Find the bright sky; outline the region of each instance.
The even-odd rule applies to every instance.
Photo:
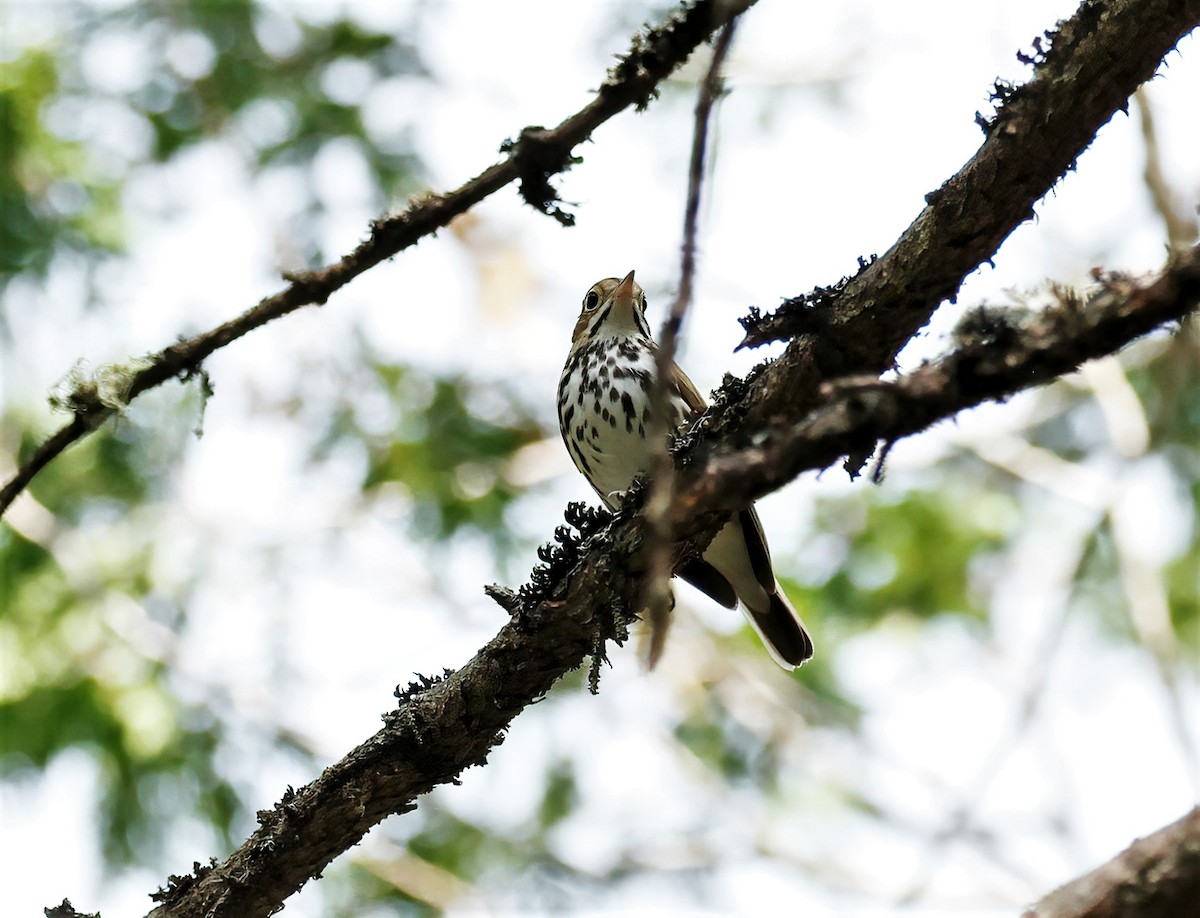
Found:
[[[1086,525],[1095,509],[1077,491],[1048,500],[1053,535],[1022,552],[1019,596],[1002,597],[991,646],[949,624],[925,636],[877,633],[838,649],[837,667],[867,713],[864,754],[845,737],[812,730],[790,743],[784,805],[777,814],[672,754],[662,738],[685,702],[706,638],[685,619],[658,675],[642,674],[632,653],[617,654],[600,696],[558,698],[554,718],[522,716],[491,764],[440,796],[446,807],[506,826],[523,822],[533,801],[527,763],[586,742],[598,750],[584,773],[585,809],[613,830],[558,839],[568,862],[604,869],[627,839],[719,828],[728,856],[707,894],[712,911],[749,913],[779,902],[802,914],[892,914],[889,902],[920,885],[930,905],[905,914],[1012,915],[1020,904],[1181,814],[1197,794],[1147,658],[1073,623],[1055,652],[1044,712],[1029,735],[1015,735],[1016,698],[1040,676],[1069,565],[1055,557],[1055,540]],[[223,545],[180,655],[185,681],[223,688],[247,722],[290,722],[332,760],[373,732],[398,680],[463,663],[503,622],[479,588],[495,576],[482,546],[454,547],[436,577],[394,516],[365,516],[351,504],[357,459],[336,456],[319,471],[304,467],[306,431],[259,408],[295,395],[319,397],[355,328],[392,359],[517,382],[549,411],[580,296],[595,279],[636,269],[654,307],[665,303],[675,281],[692,105],[677,85],[643,115],[624,114],[598,131],[580,166],[557,182],[580,219],[571,231],[529,210],[509,188],[478,209],[467,235],[445,232],[362,277],[323,308],[291,316],[224,350],[209,363],[219,391],[174,484],[181,524],[162,546],[167,577],[184,572],[201,542]],[[983,138],[974,122],[995,77],[1024,78],[1014,54],[1076,6],[1067,0],[810,4],[763,0],[744,19],[731,60],[703,216],[700,271],[682,362],[702,391],[762,360],[762,352],[731,354],[746,304],[764,307],[853,271],[857,256],[884,251]],[[289,244],[272,232],[288,213],[288,180],[255,185],[234,149],[212,143],[130,190],[137,234],[129,263],[107,272],[109,310],[83,315],[72,283],[25,294],[31,304],[57,302],[54,324],[31,312],[5,382],[13,399],[35,400],[82,355],[94,364],[146,351],[231,317],[278,287]],[[527,124],[552,124],[581,107],[649,5],[449,2],[434,6],[422,49],[438,83],[359,85],[355,73],[329,74],[333,91],[364,93],[379,135],[412,124],[435,189],[456,186],[494,161],[499,143]],[[1136,119],[1118,115],[1065,182],[962,292],[965,305],[1046,279],[1081,282],[1094,264],[1143,272],[1162,262],[1161,234],[1140,181],[1142,149]],[[83,756],[64,756],[39,780],[1,789],[0,863],[21,865],[3,881],[11,914],[34,914],[65,896],[107,915],[140,913],[162,876],[140,871],[114,884],[102,878],[86,832],[62,832],[88,810],[93,769]],[[848,818],[817,786],[850,767],[864,770],[846,783],[893,803],[907,825],[936,828],[947,818],[947,800],[978,804],[981,823],[1005,828],[991,864],[965,845],[926,851],[904,827]],[[1200,191],[1195,100],[1200,97],[1200,45],[1189,39],[1151,89],[1168,175],[1194,201]],[[331,251],[349,251],[373,217],[355,153],[331,148],[321,159],[316,186],[333,213],[325,231]],[[976,442],[1003,452],[1025,404],[1020,400],[895,450],[891,474],[904,477],[949,443]],[[566,500],[592,497],[554,442],[534,467],[551,484],[525,502],[516,524],[523,536],[548,537]],[[761,508],[778,558],[806,543],[812,494],[849,488],[834,474],[793,485]],[[1148,464],[1135,473],[1093,468],[1098,489],[1132,487],[1148,507],[1170,505],[1169,483]],[[727,690],[749,707],[785,708],[796,700],[787,680],[749,672]],[[277,758],[247,777],[261,807],[315,775]],[[292,4],[313,19],[347,8],[374,25],[404,21],[400,3]],[[127,47],[95,48],[94,71],[114,81],[138,78]],[[686,908],[690,901],[663,882],[629,890],[629,905]],[[864,865],[840,893],[806,879],[806,865]],[[179,870],[213,852],[200,834],[172,842]],[[168,640],[134,607],[111,613],[144,641]],[[725,630],[741,622],[689,598],[684,612]],[[287,576],[263,583],[259,550],[276,543]],[[288,905],[288,915],[321,915],[315,883]],[[133,423],[156,423],[155,401],[179,398],[168,388],[131,412]],[[1046,814],[1067,814],[1082,833],[1066,840],[1044,825]],[[502,577],[515,586],[535,560],[530,553]],[[284,694],[262,660],[286,660]],[[87,558],[103,550],[104,538],[80,536]],[[924,355],[942,346],[936,332],[914,348]],[[1187,711],[1200,711],[1196,685],[1186,684]],[[686,862],[686,851],[663,850],[663,864]],[[327,554],[332,534],[346,541],[334,559]],[[1068,472],[1054,480],[1070,492],[1079,482]]]

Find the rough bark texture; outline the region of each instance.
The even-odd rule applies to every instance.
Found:
[[[484,764],[489,749],[503,740],[501,731],[530,701],[544,694],[558,677],[581,662],[591,645],[590,629],[575,618],[587,604],[580,602],[573,607],[550,610],[536,622],[511,622],[461,670],[417,684],[378,733],[301,790],[289,790],[272,809],[258,812],[260,828],[223,864],[196,865],[193,874],[170,878],[166,889],[155,896],[162,904],[150,914],[157,916],[227,916],[234,918],[272,914],[291,895],[386,816],[413,809],[415,799],[439,784],[451,781],[468,766]]]
[[[677,535],[690,532],[689,516],[698,509],[735,509],[787,483],[803,471],[826,467],[845,455],[870,454],[879,442],[889,443],[928,428],[968,407],[1003,398],[1071,372],[1087,360],[1116,352],[1129,342],[1170,321],[1182,319],[1200,304],[1200,246],[1176,254],[1161,274],[1147,281],[1115,276],[1102,279],[1102,289],[1086,300],[1074,292],[1064,292],[1056,305],[1034,315],[981,308],[968,312],[958,329],[959,346],[950,354],[887,383],[872,375],[842,377],[821,385],[820,406],[797,424],[777,425],[759,433],[752,445],[737,450],[715,451],[682,474],[673,520]]]
[[[813,407],[820,380],[848,374],[878,373],[888,368],[898,351],[929,319],[940,303],[955,296],[965,278],[994,255],[1004,239],[1019,225],[1034,216],[1034,206],[1076,162],[1102,126],[1118,111],[1125,111],[1133,91],[1150,78],[1169,51],[1200,22],[1200,0],[1085,0],[1074,16],[1035,41],[1031,60],[1036,64],[1032,80],[1018,87],[997,85],[992,97],[999,107],[991,120],[979,119],[987,135],[984,143],[962,169],[926,198],[928,205],[888,251],[842,284],[790,300],[773,315],[748,321],[744,346],[796,337],[769,371],[752,378],[744,429],[750,433],[776,415],[793,415],[797,406]],[[728,422],[714,427],[717,433],[739,424]]]
[[[1052,892],[1023,914],[1023,918],[1196,918],[1200,913],[1200,806],[1178,821],[1134,843],[1119,855],[1095,870]]]

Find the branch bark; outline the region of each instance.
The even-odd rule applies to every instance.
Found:
[[[611,518],[575,510],[568,517],[581,531],[579,538],[559,527],[559,551],[519,594],[490,590],[514,617],[463,669],[412,685],[400,695],[400,709],[385,716],[385,727],[302,790],[288,793],[273,809],[259,812],[260,829],[223,864],[198,867],[193,875],[172,878],[153,916],[264,916],[386,816],[411,810],[417,798],[440,783],[452,782],[466,766],[482,765],[512,719],[590,654],[602,653],[603,639],[622,640],[639,602],[638,560],[645,532],[642,520],[629,507]],[[1200,304],[1200,249],[1189,249],[1149,284],[1112,278],[1103,293],[1084,307],[1070,299],[1020,326],[1005,326],[896,381],[850,379],[829,383],[830,404],[757,446],[713,456],[694,467],[681,467],[670,515],[676,526],[675,562],[702,547],[731,511],[809,469],[823,468],[855,446],[916,432],[965,408],[1042,383],[1092,357],[1107,354],[1166,321],[1180,318]]]
[[[751,446],[709,456],[697,469],[687,487],[680,483],[672,520],[678,533],[687,531],[689,515],[699,510],[734,510],[788,483],[804,471],[827,467],[843,456],[872,452],[878,442],[890,443],[926,429],[972,406],[1005,398],[1073,371],[1088,360],[1114,353],[1128,343],[1169,322],[1181,320],[1200,304],[1200,245],[1176,254],[1158,276],[1148,282],[1115,275],[1101,279],[1102,290],[1086,300],[1074,292],[1062,292],[1056,305],[1032,316],[980,308],[967,314],[959,327],[960,348],[889,383],[870,375],[840,377],[821,386],[821,406],[796,425],[773,425],[760,432]]]
[[[1145,838],[1137,840],[1118,856],[1091,872],[1052,892],[1023,914],[1023,918],[1194,918],[1200,909],[1200,807],[1196,807],[1179,820]]]
[[[744,421],[729,418],[713,428],[715,433],[728,433],[740,426],[751,432],[773,416],[793,413],[798,404],[808,410],[815,404],[820,380],[848,374],[877,373],[888,368],[903,345],[926,323],[943,300],[953,300],[966,276],[993,257],[1002,242],[1018,225],[1035,216],[1034,206],[1075,164],[1100,129],[1118,110],[1125,111],[1136,87],[1150,79],[1161,62],[1183,36],[1200,24],[1200,0],[1084,0],[1073,17],[1034,41],[1033,54],[1020,57],[1034,64],[1033,78],[1019,88],[997,83],[992,98],[999,105],[992,120],[977,117],[987,136],[982,146],[960,171],[926,197],[927,206],[885,255],[865,264],[855,277],[791,300],[770,317],[749,316],[743,348],[778,339],[793,339],[782,357],[769,370],[751,377],[751,406]]]
[[[557,195],[548,180],[580,161],[571,152],[606,121],[632,105],[643,110],[656,93],[658,85],[701,44],[752,6],[757,0],[695,0],[657,26],[635,36],[630,50],[609,72],[592,102],[551,129],[528,127],[500,149],[509,155],[450,193],[425,195],[413,201],[404,211],[374,221],[367,240],[338,261],[323,268],[286,277],[289,285],[230,321],[157,352],[131,376],[127,390],[129,400],[168,381],[197,373],[211,354],[257,328],[308,305],[320,305],[357,276],[416,243],[512,182],[519,181],[521,195],[529,204],[569,226],[574,219],[559,207]],[[115,410],[87,392],[76,392],[70,397],[76,416],[42,443],[0,489],[0,517],[45,466],[108,419]]]

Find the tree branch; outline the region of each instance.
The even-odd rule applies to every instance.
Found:
[[[870,375],[842,377],[821,386],[821,406],[793,426],[783,422],[760,431],[753,446],[712,455],[698,465],[687,485],[680,481],[672,517],[679,533],[695,511],[735,510],[789,482],[805,471],[827,467],[845,455],[872,451],[878,441],[891,442],[926,429],[970,407],[1005,398],[1073,371],[1088,360],[1115,353],[1128,343],[1171,321],[1180,321],[1200,304],[1200,245],[1177,254],[1150,283],[1116,275],[1100,278],[1102,290],[1085,301],[1075,292],[1060,291],[1058,304],[1032,315],[980,307],[967,315],[957,331],[962,345],[947,356],[888,383]]]
[[[1196,807],[1179,820],[1145,838],[1137,840],[1118,856],[1091,872],[1050,893],[1023,914],[1023,918],[1194,918],[1200,905],[1200,807]]]
[[[265,915],[389,814],[411,811],[418,796],[457,777],[466,766],[483,764],[513,718],[608,639],[622,641],[639,602],[640,578],[636,569],[644,534],[643,520],[625,507],[614,517],[572,506],[567,518],[580,535],[561,526],[555,536],[560,545],[519,594],[491,590],[514,617],[463,669],[416,683],[398,694],[401,708],[385,717],[385,727],[302,790],[288,793],[273,809],[259,812],[260,828],[222,865],[198,866],[193,876],[172,877],[154,917]],[[731,511],[811,469],[824,468],[852,448],[912,433],[964,409],[1046,381],[1186,313],[1200,303],[1200,249],[1186,251],[1148,284],[1109,278],[1104,291],[1085,306],[1071,298],[1019,325],[1000,324],[976,333],[952,354],[888,384],[873,378],[840,380],[828,386],[829,405],[751,448],[719,454],[680,470],[670,516],[681,539],[674,548],[674,563],[700,549]]]
[[[569,226],[574,219],[560,208],[549,178],[580,162],[571,152],[601,124],[632,105],[644,110],[656,93],[658,85],[701,44],[751,6],[757,0],[696,0],[659,25],[634,36],[630,50],[611,70],[592,102],[551,129],[530,126],[500,148],[509,155],[450,193],[418,197],[404,211],[374,220],[367,240],[343,258],[323,268],[288,276],[289,285],[229,322],[159,351],[132,375],[127,391],[129,400],[172,379],[196,373],[212,353],[265,324],[308,305],[321,304],[356,277],[448,224],[451,220],[514,181],[519,181],[522,197],[534,207]],[[0,490],[0,517],[45,465],[110,417],[114,409],[83,393],[73,400],[76,417],[44,441]]]
[[[1018,225],[1034,216],[1034,205],[1067,173],[1115,111],[1126,111],[1130,95],[1149,78],[1180,39],[1200,23],[1200,0],[1084,0],[1074,16],[1033,41],[1033,54],[1018,56],[1035,66],[1032,80],[1019,87],[997,83],[992,99],[1000,104],[992,120],[976,117],[985,131],[986,141],[958,173],[925,197],[928,205],[885,255],[868,261],[854,277],[788,301],[773,315],[761,318],[754,310],[746,320],[744,347],[797,336],[768,371],[753,374],[746,418],[726,418],[713,426],[714,434],[726,434],[738,427],[754,432],[763,420],[814,406],[821,380],[847,374],[878,373],[890,367],[900,348],[927,322],[942,300],[953,299],[967,275],[994,256],[1001,243]]]

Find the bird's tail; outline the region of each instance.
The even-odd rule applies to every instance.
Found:
[[[787,669],[794,669],[812,656],[813,644],[798,614],[783,594],[773,572],[769,551],[756,510],[750,508],[739,513],[718,533],[701,559],[696,559],[679,570],[679,576],[729,609],[740,604],[744,613],[778,664]]]
[[[783,594],[776,583],[765,608],[753,608],[743,599],[742,608],[748,619],[777,663],[786,669],[794,669],[811,657],[813,653],[813,644],[798,614]]]

